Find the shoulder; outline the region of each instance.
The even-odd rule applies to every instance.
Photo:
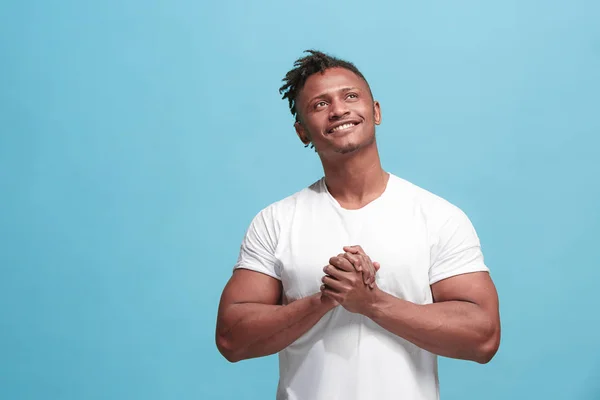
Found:
[[[312,203],[316,199],[323,196],[325,193],[324,179],[321,178],[308,186],[294,193],[272,203],[260,210],[254,219],[260,219],[278,225],[293,217],[298,207],[305,206]]]
[[[414,214],[418,216],[419,220],[423,222],[426,228],[430,242],[433,246],[456,245],[458,249],[462,246],[479,246],[479,239],[477,233],[470,219],[464,211],[458,206],[444,198],[432,192],[407,181],[401,179],[401,183],[405,188],[405,192],[412,196]]]
[[[403,202],[408,202],[414,213],[418,214],[429,224],[435,225],[442,224],[448,220],[455,218],[462,219],[466,216],[462,209],[439,195],[416,184],[392,174],[390,174],[390,180],[395,188],[395,192]]]

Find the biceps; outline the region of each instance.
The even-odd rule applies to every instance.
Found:
[[[223,292],[219,306],[217,321],[217,336],[221,341],[219,346],[227,347],[231,337],[232,329],[244,320],[251,319],[258,314],[272,311],[280,301],[281,293],[281,282],[270,276],[257,272],[244,269],[236,269],[226,286]],[[237,330],[238,334],[244,334],[245,329]]]
[[[226,286],[221,297],[221,308],[228,305],[244,303],[255,303],[273,305],[280,304],[282,290],[280,281],[275,278],[259,272],[243,269],[236,269]]]
[[[494,284],[488,272],[475,272],[465,274],[457,275],[443,280],[436,283],[431,286],[434,302],[455,301],[464,301],[472,303],[491,313],[497,314],[498,310],[498,295]]]

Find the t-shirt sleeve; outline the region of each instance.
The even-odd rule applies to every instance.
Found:
[[[233,269],[246,269],[260,272],[275,278],[281,280],[281,274],[280,265],[275,255],[278,238],[278,231],[272,208],[268,208],[261,211],[252,221],[243,239],[240,249],[238,259]]]
[[[489,272],[489,268],[485,265],[479,238],[471,222],[465,213],[454,206],[450,215],[440,227],[432,244],[431,249],[431,263],[429,271],[429,275],[430,285],[442,280],[453,276],[467,273],[483,271]]]

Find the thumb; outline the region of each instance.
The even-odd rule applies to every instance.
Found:
[[[378,271],[379,270],[381,266],[380,263],[376,262],[373,262],[373,265],[375,269],[375,271]]]

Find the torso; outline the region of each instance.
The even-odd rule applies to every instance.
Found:
[[[280,233],[276,254],[279,261],[285,302],[290,302],[319,292],[324,267],[331,257],[343,252],[343,246],[360,245],[371,258],[382,265],[375,280],[381,289],[395,296],[419,304],[427,304],[433,302],[429,282],[430,252],[427,225],[412,185],[392,175],[385,192],[380,197],[359,210],[345,210],[329,194],[323,180],[279,203]],[[382,400],[393,399],[428,400],[438,399],[437,361],[434,355],[389,332],[362,315],[350,313],[341,307],[337,307],[326,315],[308,332],[280,353],[280,384],[277,399],[345,400],[372,399]]]

